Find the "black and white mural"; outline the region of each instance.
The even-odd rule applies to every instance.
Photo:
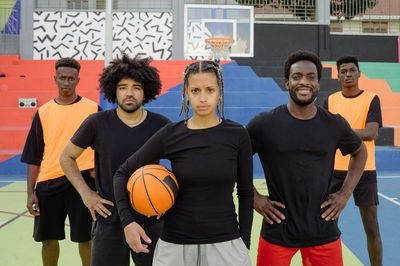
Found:
[[[97,60],[103,60],[105,48],[104,46],[105,12],[40,12],[38,11],[34,13],[33,35],[33,53],[34,59],[57,59],[61,57],[72,57],[76,59]],[[132,55],[139,54],[143,56],[150,56],[157,60],[164,60],[172,58],[172,13],[166,12],[115,12],[113,15],[113,57],[119,56],[123,52]]]

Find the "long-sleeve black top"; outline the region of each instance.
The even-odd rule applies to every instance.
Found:
[[[179,185],[179,194],[173,207],[164,216],[164,228],[161,238],[165,241],[178,244],[199,244],[223,242],[241,237],[246,245],[250,247],[250,237],[253,215],[252,155],[251,144],[247,131],[240,125],[230,120],[223,120],[219,125],[210,128],[195,130],[189,129],[183,121],[169,124],[162,128],[118,169],[114,177],[114,192],[121,223],[123,227],[135,221],[134,213],[129,200],[126,188],[127,180],[133,172],[142,166],[163,158],[171,161],[172,171],[176,177]],[[239,220],[236,214],[232,194],[236,182],[239,204]]]

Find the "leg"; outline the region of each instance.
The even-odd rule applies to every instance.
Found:
[[[42,243],[42,258],[44,266],[53,266],[57,265],[60,251],[58,240],[61,240],[65,238],[64,225],[66,216],[66,212],[61,193],[53,195],[42,195],[41,193],[37,193],[41,212],[39,216],[34,216],[34,240]]]
[[[91,261],[91,266],[129,266],[130,261],[129,254],[129,248],[125,241],[123,229],[118,221],[114,223],[108,223],[105,221],[101,221],[97,220],[93,225]]]
[[[58,262],[60,248],[59,250],[59,244],[58,240],[46,240],[42,242],[42,254],[43,266],[57,266]]]
[[[326,244],[318,246],[303,248],[300,249],[304,266],[313,266],[317,265],[332,266],[343,266],[342,249],[341,241],[339,237],[339,239],[333,242]]]
[[[382,265],[382,243],[380,235],[377,213],[377,205],[379,204],[377,188],[377,182],[373,183],[359,183],[354,191],[354,196],[355,202],[359,209],[363,224],[367,239],[367,246],[371,265]]]
[[[149,253],[136,253],[131,250],[131,256],[136,266],[151,266],[153,263],[153,257],[156,246],[157,243],[161,234],[163,226],[163,220],[160,220],[154,224],[148,226],[144,228],[143,228],[146,233],[152,241],[150,244],[148,244]]]
[[[251,266],[251,260],[249,255],[249,251],[241,238],[239,238],[232,240],[221,242],[209,244],[200,244],[200,250],[199,265],[202,266],[218,265],[219,266]]]
[[[170,243],[159,239],[156,246],[154,254],[153,266],[198,266],[197,259],[199,255],[198,248],[199,245],[186,245]]]
[[[78,242],[79,252],[82,262],[82,266],[90,266],[91,256],[91,241],[88,241],[79,243]]]
[[[382,244],[379,227],[377,215],[377,204],[372,206],[362,207],[360,205],[359,209],[367,239],[367,246],[371,265],[374,266],[382,265]]]
[[[292,258],[299,249],[297,248],[289,248],[276,245],[270,243],[265,240],[260,236],[258,249],[257,262],[257,266],[273,266],[277,265],[284,266],[289,266],[291,262]]]
[[[71,186],[68,190],[64,192],[65,196],[64,198],[67,211],[70,223],[71,233],[71,241],[78,242],[79,253],[83,266],[89,266],[91,258],[91,238],[92,218],[89,211],[84,204],[80,196],[75,189]],[[82,174],[89,185],[93,180],[89,175],[89,171],[83,171]]]

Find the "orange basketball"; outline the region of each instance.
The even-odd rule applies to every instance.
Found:
[[[151,216],[155,216],[163,213],[170,209],[175,202],[179,189],[176,177],[166,168],[160,165],[153,164],[151,165],[146,165],[136,170],[129,179],[127,185],[128,194],[133,208],[138,212],[144,215]]]

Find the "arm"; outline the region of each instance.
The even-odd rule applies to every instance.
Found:
[[[261,195],[256,189],[254,186],[254,208],[258,213],[262,215],[269,224],[274,224],[274,222],[279,223],[283,220],[285,220],[285,218],[284,214],[274,207],[279,207],[283,209],[285,209],[285,205],[283,203],[275,201],[271,201],[268,196]]]
[[[356,133],[362,140],[369,141],[375,140],[378,136],[378,132],[379,124],[378,122],[369,122],[366,124],[366,128],[362,129],[356,129],[354,130]]]
[[[271,201],[268,196],[261,195],[253,185],[254,195],[254,208],[258,213],[262,215],[269,224],[277,223],[281,223],[285,218],[284,214],[274,207],[279,207],[285,210],[285,206],[282,202]],[[258,152],[258,148],[264,145],[258,141],[263,139],[262,133],[258,131],[269,121],[259,121],[260,115],[252,119],[246,127],[249,133],[251,139],[252,147],[252,151],[253,155]]]
[[[103,204],[107,204],[113,206],[112,202],[102,198],[94,191],[90,189],[82,176],[82,175],[75,160],[80,156],[84,149],[79,147],[75,145],[70,141],[66,146],[61,154],[60,159],[60,164],[66,176],[81,196],[84,203],[90,211],[92,216],[93,220],[96,220],[96,216],[95,211],[105,218],[112,214]]]
[[[328,200],[321,204],[321,209],[328,207],[328,209],[320,216],[327,221],[338,219],[339,215],[346,205],[354,189],[358,183],[360,179],[364,169],[367,157],[367,152],[364,142],[355,152],[351,153],[351,158],[349,164],[347,175],[344,181],[342,188],[337,192],[329,195]]]
[[[378,129],[383,126],[382,125],[382,116],[380,102],[379,97],[376,95],[371,102],[369,108],[366,120],[366,127],[363,129],[358,129],[354,130],[359,137],[363,140],[366,141],[370,141],[375,140],[378,136]]]
[[[23,152],[21,158],[21,162],[27,163],[27,207],[30,213],[35,216],[40,215],[40,210],[37,196],[35,192],[35,187],[41,163],[43,158],[44,148],[43,131],[39,115],[37,110],[33,118],[32,124],[25,143]]]
[[[117,208],[120,217],[121,225],[124,229],[126,241],[133,250],[138,253],[142,252],[147,253],[149,252],[148,245],[142,244],[141,239],[142,239],[147,243],[151,243],[151,239],[146,234],[142,227],[135,221],[135,213],[131,205],[126,188],[127,183],[129,178],[133,172],[142,166],[152,163],[157,163],[162,157],[164,149],[164,144],[167,140],[168,134],[164,134],[165,130],[165,128],[161,129],[154,135],[137,151],[125,161],[115,173],[113,179],[114,191],[114,195]]]
[[[39,216],[40,214],[40,210],[37,196],[36,196],[34,188],[35,188],[36,181],[40,166],[31,164],[27,164],[27,207],[30,213],[35,216]]]
[[[252,181],[253,183],[253,168],[252,153],[250,139],[246,130],[244,132],[238,154],[237,191],[239,206],[238,210],[239,222],[240,234],[243,241],[249,250],[250,246],[251,231],[253,219],[253,213],[254,195]]]

